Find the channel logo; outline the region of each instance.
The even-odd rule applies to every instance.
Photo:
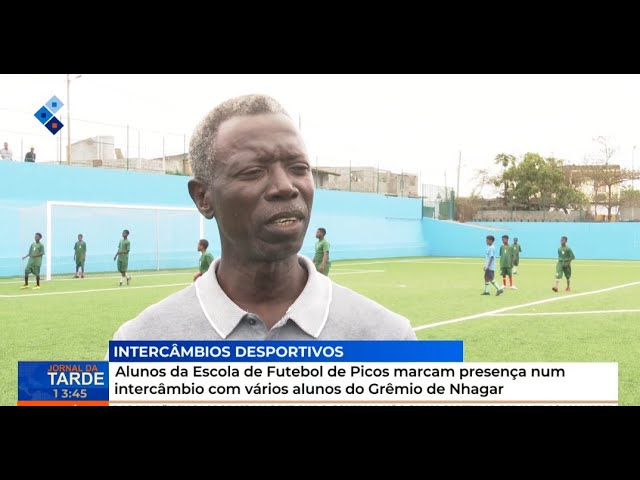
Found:
[[[62,101],[60,101],[55,95],[47,102],[33,115],[54,135],[63,128],[63,124],[55,115],[64,105]]]

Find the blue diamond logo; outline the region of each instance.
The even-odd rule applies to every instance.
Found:
[[[44,125],[50,120],[53,115],[45,106],[43,106],[35,113],[35,117]]]
[[[60,101],[55,95],[44,105],[54,114],[56,114],[64,105],[62,101]]]
[[[54,135],[60,130],[64,127],[63,123],[54,116],[49,120],[49,122],[45,124],[45,127]]]

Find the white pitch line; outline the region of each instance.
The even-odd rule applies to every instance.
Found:
[[[47,283],[51,282],[66,281],[75,281],[80,283],[86,280],[118,279],[122,277],[120,275],[110,276],[103,275],[105,276],[90,276],[83,278],[54,278]],[[134,278],[149,277],[171,276],[178,275],[193,275],[193,272],[179,272],[165,273],[143,274],[137,274],[129,272],[136,276]],[[17,283],[23,280],[22,278],[16,278],[15,280],[9,281],[4,281],[0,282],[0,284],[10,284]]]
[[[131,290],[168,287],[183,286],[189,285],[191,283],[178,283],[174,284],[150,285],[143,286],[108,288],[71,291],[36,293],[8,295],[0,295],[0,298],[30,298],[47,296],[76,294],[85,293],[90,293],[112,291],[121,291],[123,292]]]
[[[384,270],[361,270],[359,271],[353,271],[339,272],[331,273],[331,275],[341,275],[360,274],[379,273],[383,273],[386,271]]]
[[[528,316],[545,316],[568,315],[576,315],[599,314],[626,313],[639,313],[640,309],[626,309],[621,310],[612,310],[590,311],[561,312],[540,312],[518,313],[503,313],[491,315],[497,317]]]
[[[532,302],[506,307],[495,310],[444,321],[419,326],[413,328],[414,331],[418,331],[436,327],[485,317],[517,309],[558,301],[570,299],[612,291],[619,289],[640,285],[640,281],[630,283],[593,291],[549,298]]]
[[[408,259],[404,260],[394,260],[365,262],[337,264],[333,265],[333,269],[342,268],[348,268],[352,266],[388,264],[399,263],[424,264],[462,265],[471,265],[482,264],[483,259],[479,258],[476,260],[464,261],[432,260],[428,259],[412,260]],[[621,263],[616,268],[622,267],[625,268],[640,268],[640,261],[634,260],[625,261],[613,260],[598,260],[599,264],[587,263],[580,263],[576,262],[575,266],[586,267],[590,267],[611,268],[611,265],[602,265],[602,263],[610,264]],[[553,266],[557,261],[553,259],[527,259],[536,263],[526,263],[524,267],[540,267],[549,268],[549,265]],[[550,263],[540,263],[545,261]]]
[[[81,293],[91,293],[109,291],[124,291],[136,289],[143,289],[165,287],[183,286],[191,284],[189,283],[177,283],[175,284],[149,285],[145,286],[109,288],[97,289],[81,290],[58,292],[33,293],[27,294],[0,295],[0,298],[13,298],[36,297],[56,295],[65,295]],[[384,273],[384,270],[368,270],[366,271],[361,271],[343,272],[335,273],[335,275],[365,274],[372,273]],[[135,278],[139,278],[143,275],[140,275]],[[145,275],[149,277],[153,275]]]

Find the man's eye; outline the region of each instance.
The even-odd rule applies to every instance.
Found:
[[[305,164],[295,164],[297,165],[293,165],[291,168],[295,173],[299,173],[301,174],[306,173],[308,172],[310,168],[309,165]]]
[[[242,178],[254,178],[258,177],[262,174],[262,170],[255,168],[257,169],[253,169],[245,170],[238,175]]]

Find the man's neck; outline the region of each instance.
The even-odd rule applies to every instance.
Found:
[[[240,261],[222,255],[216,274],[219,285],[229,298],[237,305],[246,311],[258,314],[270,329],[281,318],[302,292],[307,282],[308,274],[305,268],[300,265],[297,254],[280,261],[274,262]]]

